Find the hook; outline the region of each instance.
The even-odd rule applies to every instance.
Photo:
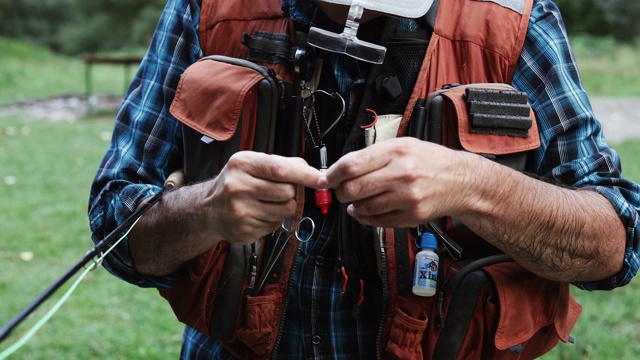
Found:
[[[315,103],[315,96],[313,96],[317,93],[323,94],[330,97],[334,99],[338,98],[340,100],[342,107],[340,113],[334,121],[325,131],[320,134],[316,140],[319,143],[337,124],[340,120],[344,114],[346,110],[346,104],[344,99],[339,93],[335,92],[330,93],[324,90],[319,89],[312,92],[312,99],[313,103]]]

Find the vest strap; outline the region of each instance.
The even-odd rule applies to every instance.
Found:
[[[292,39],[286,34],[278,34],[261,31],[256,31],[253,36],[243,32],[241,42],[249,48],[248,61],[265,62],[271,64],[278,64],[287,63],[293,61]]]

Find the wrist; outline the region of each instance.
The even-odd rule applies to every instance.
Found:
[[[477,154],[459,150],[458,155],[460,156],[459,167],[462,171],[460,178],[461,182],[455,194],[458,206],[454,210],[452,216],[461,219],[468,216],[489,216],[495,208],[500,195],[508,191],[510,180],[511,170],[506,167]]]

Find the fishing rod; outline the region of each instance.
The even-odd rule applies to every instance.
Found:
[[[120,225],[99,242],[91,249],[74,265],[42,293],[30,304],[19,313],[7,324],[0,329],[0,344],[4,341],[19,324],[20,324],[74,275],[81,269],[85,267],[89,262],[93,262],[94,269],[100,264],[94,259],[104,252],[120,234],[137,222],[140,217],[161,199],[167,190],[174,188],[184,183],[184,175],[181,169],[172,173],[165,182],[162,189],[134,212]]]

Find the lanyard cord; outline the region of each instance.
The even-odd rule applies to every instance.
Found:
[[[99,257],[95,261],[93,265],[86,267],[79,277],[63,295],[41,319],[32,327],[15,343],[4,351],[0,353],[0,360],[4,360],[23,346],[42,328],[68,299],[76,288],[89,272],[97,268],[106,255],[110,252],[125,238],[141,217],[138,217],[127,231],[106,251]],[[3,328],[3,340],[9,333],[16,326],[34,310],[52,293],[63,283],[61,283],[56,287],[51,286],[52,291],[47,296],[41,295],[41,301],[32,303],[31,311],[24,310],[20,315],[24,314],[24,316],[19,316],[12,322],[11,327],[9,325]],[[7,329],[5,336],[5,328]]]
[[[74,265],[30,304],[26,307],[7,324],[0,329],[0,343],[5,340],[16,327],[23,321],[76,273],[82,268],[86,268],[81,276],[46,315],[17,343],[13,346],[0,354],[0,360],[4,359],[23,345],[31,338],[40,327],[46,323],[49,319],[66,300],[82,278],[90,271],[98,267],[103,258],[125,238],[143,214],[161,199],[165,192],[170,189],[182,184],[184,180],[181,170],[171,174],[165,183],[161,191],[156,194],[129,216],[126,220],[99,242],[83,256],[83,258]],[[125,231],[127,232],[114,242],[117,237]],[[90,261],[94,264],[87,268],[86,266]]]

